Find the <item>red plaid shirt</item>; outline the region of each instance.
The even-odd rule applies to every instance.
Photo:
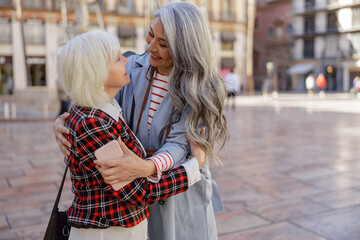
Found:
[[[103,178],[93,162],[96,159],[94,154],[95,150],[112,140],[116,139],[120,136],[125,145],[140,157],[144,158],[145,154],[139,144],[135,137],[126,124],[121,119],[117,122],[106,113],[92,108],[75,106],[71,109],[69,118],[65,125],[71,130],[68,138],[72,146],[70,158],[64,160],[70,169],[72,184],[72,190],[75,195],[72,205],[67,211],[68,219],[71,225],[79,227],[85,227],[106,228],[110,226],[114,226],[133,227],[149,216],[148,205],[157,201],[187,190],[188,186],[188,180],[185,168],[181,166],[170,171],[164,173],[158,183],[151,183],[144,178],[140,178],[133,181],[118,191],[113,190],[111,186],[104,182]]]

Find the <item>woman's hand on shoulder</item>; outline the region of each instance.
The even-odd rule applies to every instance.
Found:
[[[186,133],[186,136],[190,144],[191,151],[191,155],[197,159],[199,163],[199,169],[201,169],[206,159],[206,156],[204,148],[199,144],[197,143]],[[202,129],[200,133],[200,136],[203,137],[205,136],[205,129]]]
[[[55,139],[59,146],[62,152],[65,157],[69,157],[70,153],[71,152],[67,149],[71,147],[71,146],[70,142],[65,138],[64,134],[69,134],[69,128],[68,130],[65,126],[65,122],[68,117],[69,119],[70,114],[69,113],[65,113],[61,115],[54,121],[53,126],[53,134],[54,132]]]

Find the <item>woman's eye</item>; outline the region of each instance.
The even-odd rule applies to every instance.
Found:
[[[167,48],[167,45],[161,44],[160,45],[161,47],[166,48]]]
[[[154,36],[149,30],[149,36],[154,37]]]

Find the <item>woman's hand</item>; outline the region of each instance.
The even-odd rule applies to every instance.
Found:
[[[103,161],[95,160],[96,167],[99,171],[104,179],[106,183],[113,185],[114,184],[125,181],[131,181],[135,179],[140,178],[146,177],[156,173],[156,169],[155,164],[151,161],[146,161],[139,157],[134,153],[118,138],[119,144],[124,154],[123,157],[107,161]]]
[[[69,130],[65,127],[65,123],[66,119],[71,115],[68,113],[64,113],[57,118],[53,124],[53,130],[55,137],[56,141],[58,144],[62,152],[65,157],[69,157],[70,155],[70,151],[67,149],[72,147],[70,143],[64,136],[64,134],[69,134]]]
[[[195,157],[198,160],[199,164],[199,169],[201,169],[205,161],[206,157],[205,151],[204,151],[203,147],[199,144],[197,144],[186,132],[186,136],[190,144],[191,151],[191,155]],[[200,132],[200,136],[203,137],[205,136],[205,129],[202,129]]]

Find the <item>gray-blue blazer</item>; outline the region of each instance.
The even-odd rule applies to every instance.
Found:
[[[211,179],[211,175],[208,166],[204,166],[201,172],[201,181],[192,186],[189,190],[154,204],[150,206],[149,229],[149,236],[150,240],[212,240],[217,239],[217,234],[214,213],[214,209],[222,209],[220,196],[215,182]],[[147,100],[137,136],[146,149],[158,149],[169,152],[174,158],[176,167],[184,161],[190,149],[185,134],[185,113],[181,114],[180,120],[172,125],[170,133],[164,145],[165,140],[166,130],[172,108],[172,103],[169,94],[166,94],[163,100],[155,113],[150,130],[148,131],[147,122],[151,91]],[[148,84],[146,77],[146,72],[149,66],[149,54],[145,53],[142,55],[134,55],[130,57],[127,66],[127,72],[130,77],[131,82],[122,89],[118,95],[117,98],[123,110],[124,118],[134,132],[136,129],[144,97]]]

